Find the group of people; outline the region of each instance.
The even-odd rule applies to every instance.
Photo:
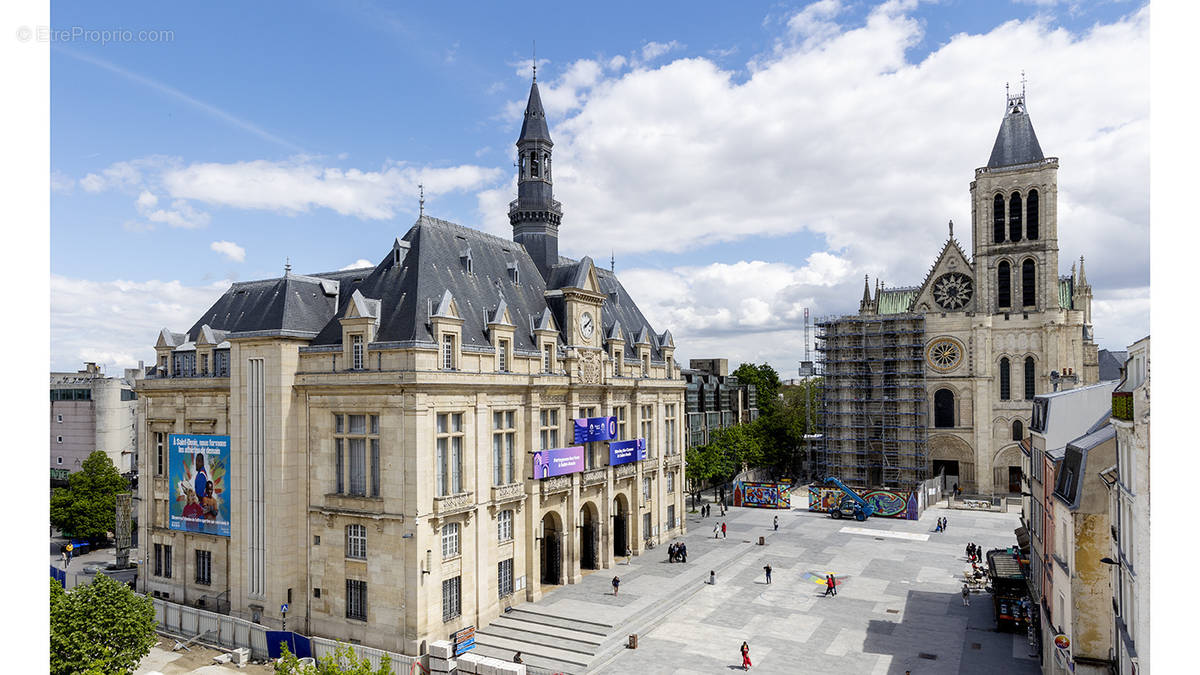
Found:
[[[708,517],[712,515],[712,504],[703,504],[700,509],[701,517],[704,518]],[[720,508],[719,514],[722,518],[725,514],[725,508],[723,504],[719,504]]]
[[[826,575],[826,591],[824,597],[827,597],[831,595],[836,596],[837,594],[837,590],[836,586],[837,582],[835,577],[832,573]]]
[[[945,532],[947,525],[947,519],[943,517],[939,517],[936,524],[935,532]]]
[[[713,530],[714,534],[714,538],[727,538],[726,525],[724,522],[722,522],[715,525]]]
[[[680,542],[672,543],[668,548],[669,563],[679,562],[687,563],[687,548],[685,543],[681,541]]]
[[[973,562],[982,562],[982,549],[972,542],[967,544],[966,551],[968,561]]]

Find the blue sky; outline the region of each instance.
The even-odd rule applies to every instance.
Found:
[[[278,276],[287,257],[298,272],[326,271],[381,258],[416,218],[416,183],[425,183],[429,214],[507,236],[505,205],[513,193],[513,152],[536,39],[539,78],[556,146],[556,196],[564,203],[563,254],[604,261],[615,254],[617,270],[657,330],[672,329],[683,358],[711,356],[770,363],[787,374],[800,358],[801,308],[818,316],[856,310],[864,273],[892,285],[919,284],[955,219],[959,241],[970,248],[968,182],[987,159],[1003,109],[1003,86],[1027,73],[1031,116],[1047,156],[1060,156],[1060,274],[1083,253],[1096,294],[1095,329],[1102,347],[1118,349],[1149,332],[1149,16],[1137,2],[823,2],[562,3],[535,8],[497,3],[53,3],[52,27],[170,31],[169,39],[100,43],[82,38],[51,44],[51,366],[75,370],[85,358],[116,369],[150,357],[158,328],[185,330],[231,281]]]

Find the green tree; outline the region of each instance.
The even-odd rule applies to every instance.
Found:
[[[50,672],[55,675],[131,674],[157,641],[153,602],[148,598],[135,594],[127,585],[114,580],[103,574],[98,574],[92,584],[79,586],[68,592],[55,580],[50,579]]]
[[[390,656],[384,655],[381,659],[381,666],[377,669],[373,669],[368,659],[361,657],[350,647],[343,643],[339,643],[333,655],[318,660],[316,666],[302,665],[297,657],[288,650],[286,644],[281,644],[281,660],[275,664],[275,674],[280,675],[393,675]]]
[[[115,497],[117,493],[128,491],[129,485],[125,478],[120,475],[105,452],[97,449],[84,460],[80,471],[71,474],[67,487],[55,489],[51,497],[50,510],[50,523],[63,532],[76,536],[94,539],[102,538],[115,527]]]
[[[757,467],[763,464],[763,449],[758,429],[759,421],[738,425],[712,431],[710,444],[715,450],[713,458],[713,478],[721,482],[730,480],[746,467]]]
[[[761,414],[768,415],[775,411],[778,406],[778,395],[781,381],[777,372],[767,363],[758,365],[743,363],[732,374],[738,378],[739,384],[750,384],[755,386],[757,390],[757,406]]]

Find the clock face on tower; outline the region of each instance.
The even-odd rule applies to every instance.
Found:
[[[938,305],[944,309],[951,310],[960,309],[967,305],[973,294],[971,279],[964,274],[952,272],[938,277],[933,284],[933,295]]]
[[[579,329],[582,335],[586,339],[590,339],[594,333],[595,327],[594,320],[590,312],[584,312],[579,319]]]

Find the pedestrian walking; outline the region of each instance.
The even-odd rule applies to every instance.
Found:
[[[946,531],[948,524],[948,519],[943,517],[942,522],[942,532]]]
[[[749,648],[747,642],[744,641],[741,647],[742,660],[743,660],[742,664],[743,670],[748,670],[752,665],[749,655]]]
[[[773,522],[774,526],[774,529],[776,532],[779,528],[779,520],[777,515],[776,515]]]
[[[727,538],[727,531],[725,522],[721,522],[721,530],[722,538]]]
[[[974,547],[973,543],[968,543],[966,547],[966,554],[968,561],[974,561]]]
[[[681,542],[679,551],[681,558],[681,563],[687,563],[687,552],[686,543]]]
[[[614,592],[614,596],[617,596],[618,594],[620,582],[619,576],[614,576],[612,580],[612,585]]]
[[[771,584],[771,575],[772,569],[769,563],[764,566],[765,576],[767,584]]]
[[[826,579],[826,584],[827,588],[825,593],[823,597],[827,597],[834,594],[835,588],[834,580],[832,574],[827,574]]]
[[[830,575],[832,578],[834,583],[833,594],[835,596],[838,594],[837,583],[836,575]]]
[[[969,606],[969,597],[970,591],[968,585],[964,583],[961,592],[964,606]]]
[[[67,558],[67,554],[65,549],[60,551],[60,557],[63,564],[64,569],[68,566]]]
[[[719,538],[720,534],[720,524],[718,523],[719,524],[714,524],[714,539]]]
[[[710,575],[709,582],[707,582],[711,585],[715,585],[716,581],[715,572],[715,570],[710,570]]]

